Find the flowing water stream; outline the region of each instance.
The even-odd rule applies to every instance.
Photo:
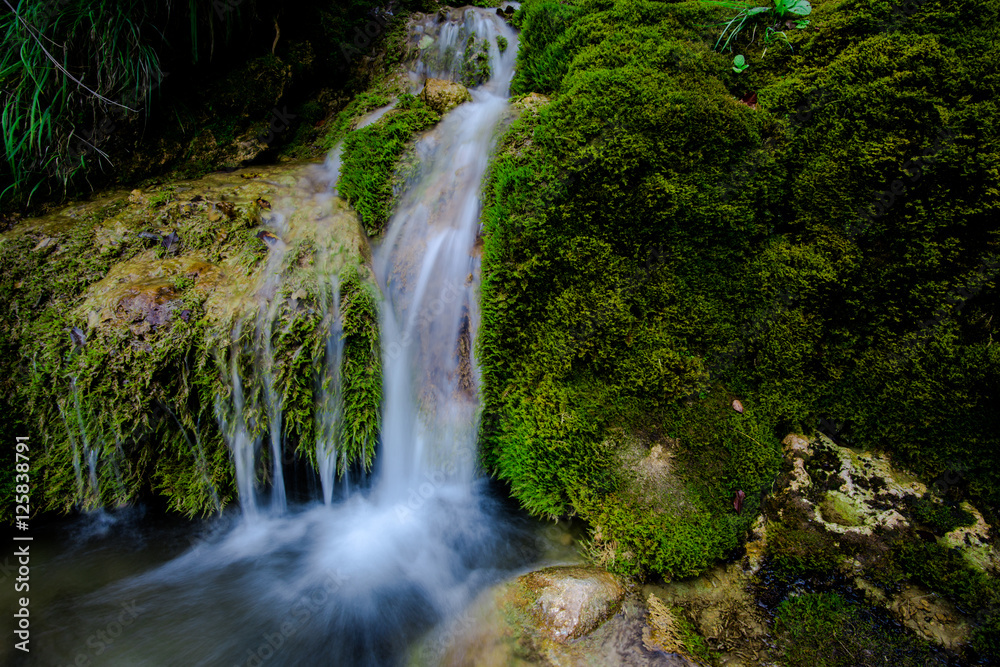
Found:
[[[456,78],[455,58],[472,32],[489,47],[491,78],[471,91],[473,100],[453,110],[415,145],[418,166],[375,253],[374,268],[381,289],[384,396],[381,442],[372,479],[338,493],[336,436],[340,414],[340,289],[336,275],[325,276],[326,358],[316,377],[320,397],[316,449],[321,490],[310,504],[297,504],[286,497],[281,466],[281,398],[268,374],[274,310],[264,307],[257,319],[243,322],[264,378],[264,398],[272,427],[264,444],[251,437],[239,370],[232,365],[232,396],[217,410],[233,454],[242,510],[194,526],[186,522],[154,525],[128,513],[92,514],[61,533],[59,550],[38,553],[36,579],[48,582],[32,603],[40,617],[30,664],[126,665],[383,665],[404,663],[411,645],[437,624],[456,618],[481,589],[539,561],[544,549],[533,526],[491,495],[476,463],[478,376],[473,352],[478,321],[477,288],[480,264],[474,249],[479,227],[479,191],[499,123],[505,113],[518,36],[491,10],[466,9],[444,22],[433,16],[417,27],[425,54],[411,77]],[[313,197],[331,197],[340,163],[338,147],[322,167],[312,167]],[[255,465],[263,447],[273,450],[269,503],[253,487]],[[261,284],[261,303],[273,301],[278,273],[273,270]],[[280,238],[283,214],[276,214],[272,225]],[[506,37],[509,47],[501,54],[496,36]],[[280,243],[271,259],[280,266]]]

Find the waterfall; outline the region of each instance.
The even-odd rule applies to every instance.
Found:
[[[505,110],[516,57],[516,34],[493,12],[469,8],[449,11],[447,21],[431,14],[413,27],[422,49],[409,77],[416,93],[426,77],[468,80],[468,62],[489,62],[477,72],[488,77],[470,90],[473,99],[447,114],[436,127],[418,140],[414,149],[419,164],[388,225],[388,232],[374,255],[375,273],[386,300],[382,311],[381,330],[383,345],[383,425],[373,502],[405,512],[443,490],[459,495],[469,492],[475,472],[475,440],[478,418],[477,373],[473,350],[478,317],[476,294],[479,264],[473,250],[479,230],[479,192],[496,130]],[[297,203],[289,202],[265,221],[275,236],[257,291],[257,315],[234,326],[230,373],[231,395],[216,407],[232,453],[240,501],[246,517],[257,517],[256,468],[261,445],[253,415],[266,414],[271,470],[271,513],[282,514],[287,505],[283,474],[282,398],[275,376],[273,329],[278,313],[285,245],[281,240]],[[346,461],[337,462],[337,444],[342,413],[340,367],[343,357],[339,283],[337,275],[320,275],[320,283],[331,287],[324,299],[323,319],[329,336],[316,372],[315,456],[325,505],[333,503],[335,476],[344,472]],[[319,185],[314,197],[330,197],[336,190],[342,148],[338,144],[312,179]],[[261,392],[245,395],[246,378],[241,378],[238,361],[243,353],[252,357]],[[356,125],[357,130],[376,121],[393,108],[391,104],[371,112]],[[242,340],[243,327],[253,327],[253,333]],[[510,46],[501,52],[498,36]]]
[[[274,202],[266,223],[275,236],[261,280],[251,292],[252,311],[234,324],[231,347],[219,364],[230,385],[216,403],[216,414],[232,455],[243,519],[218,518],[215,530],[175,559],[103,588],[50,616],[38,642],[46,664],[72,663],[93,630],[83,619],[100,618],[100,611],[128,599],[137,601],[139,614],[101,658],[111,664],[409,665],[407,652],[434,624],[458,616],[482,590],[536,559],[538,542],[527,526],[507,518],[475,473],[479,383],[473,350],[479,318],[476,291],[480,264],[474,249],[479,231],[479,194],[495,132],[505,112],[517,46],[517,34],[491,10],[468,8],[425,17],[410,38],[427,46],[423,53],[442,54],[428,64],[423,57],[411,71],[412,93],[418,92],[425,76],[456,79],[464,71],[442,57],[470,43],[488,55],[491,77],[471,89],[472,100],[456,108],[415,142],[417,166],[374,254],[374,271],[384,297],[380,307],[383,377],[382,433],[372,481],[336,494],[337,475],[346,468],[339,446],[343,415],[341,367],[344,359],[343,286],[334,261],[316,260],[323,353],[313,363],[315,454],[324,502],[285,508],[281,468],[283,396],[271,342],[280,305],[285,232],[300,224],[318,225],[343,207],[333,199],[341,153],[336,147],[324,162],[300,173],[313,190]],[[263,439],[268,438],[273,478],[268,512],[260,503],[257,486]],[[387,106],[366,117],[362,126],[388,112]],[[497,35],[508,40],[503,54],[497,47]],[[313,203],[315,216],[301,215]]]
[[[446,486],[455,493],[469,492],[474,471],[478,410],[474,340],[478,317],[476,291],[479,262],[472,251],[479,231],[480,191],[496,129],[506,108],[516,53],[516,35],[493,13],[468,9],[451,11],[461,18],[439,24],[434,16],[417,26],[417,33],[432,40],[416,69],[416,81],[423,75],[455,80],[462,75],[458,57],[450,57],[469,43],[487,46],[492,78],[471,90],[473,100],[454,109],[415,145],[419,168],[390,221],[387,233],[375,256],[375,270],[386,298],[382,322],[385,403],[377,496],[379,502],[403,503]],[[511,46],[501,54],[495,37],[504,36]],[[427,52],[440,55],[427,64]]]

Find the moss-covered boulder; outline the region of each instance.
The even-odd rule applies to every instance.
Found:
[[[881,454],[859,452],[836,444],[821,435],[810,439],[793,433],[786,437],[784,472],[778,479],[766,510],[767,566],[781,577],[810,577],[824,581],[832,575],[851,581],[851,587],[871,604],[884,609],[923,640],[952,649],[963,650],[993,612],[999,590],[992,573],[996,571],[997,557],[988,526],[974,506],[948,501],[942,485],[928,485]]]
[[[287,462],[315,460],[315,436],[324,390],[322,380],[328,339],[333,333],[333,312],[339,309],[343,330],[342,393],[345,413],[339,435],[340,473],[353,465],[370,466],[378,427],[381,379],[377,308],[378,294],[370,268],[371,251],[356,214],[341,200],[325,195],[326,176],[317,165],[289,165],[221,174],[131,192],[119,191],[21,222],[0,237],[0,279],[5,295],[0,340],[3,350],[3,413],[6,426],[30,436],[37,456],[32,501],[37,508],[67,509],[117,505],[147,495],[162,494],[172,508],[191,514],[217,510],[234,498],[233,469],[219,419],[232,417],[234,376],[238,378],[250,437],[261,437],[271,427],[265,400],[281,400],[281,436]],[[13,463],[5,467],[4,494],[14,492]],[[263,455],[258,480],[265,484],[268,465]]]
[[[822,419],[845,424],[843,436],[862,448],[884,448],[928,480],[962,469],[947,500],[996,507],[1000,391],[996,339],[998,293],[995,167],[997,100],[992,28],[997,2],[919,3],[900,13],[881,0],[818,1],[806,29],[785,31],[794,50],[767,44],[762,25],[732,42],[752,65],[742,74],[732,71],[733,55],[713,48],[732,11],[718,3],[627,0],[564,3],[526,0],[514,20],[521,30],[514,94],[542,93],[552,101],[518,118],[501,139],[484,194],[481,359],[484,385],[483,459],[527,509],[539,515],[580,515],[592,524],[599,562],[621,573],[695,574],[736,550],[778,468],[779,439],[791,429],[811,429]],[[646,476],[647,488],[678,489],[669,502],[643,502],[635,492],[638,468],[623,463],[648,458],[657,445],[672,458],[669,475]],[[851,511],[834,493],[826,508],[850,524]],[[729,406],[734,397],[748,407],[740,422]],[[741,511],[732,502],[739,491],[747,495]]]
[[[420,98],[431,108],[439,114],[444,114],[461,104],[472,100],[471,95],[466,87],[459,83],[440,79],[429,78],[425,83],[424,87],[420,94]]]

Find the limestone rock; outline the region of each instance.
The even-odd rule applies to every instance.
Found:
[[[427,80],[420,97],[426,104],[439,113],[444,114],[461,104],[472,100],[471,95],[466,87],[458,83],[444,80],[431,78]]]
[[[640,597],[626,595],[619,579],[601,569],[582,566],[564,566],[544,569],[501,583],[486,591],[456,620],[429,634],[413,651],[408,665],[442,665],[448,667],[497,667],[515,665],[617,665],[621,667],[693,667],[696,663],[680,654],[670,652],[653,636],[647,646],[644,640],[649,633],[648,611]],[[554,639],[549,627],[540,625],[537,614],[543,604],[550,604],[559,598],[567,602],[569,589],[581,593],[586,602],[583,608],[595,611],[599,624],[587,633],[568,639],[569,634]],[[561,595],[556,591],[561,585],[567,588]],[[578,624],[577,628],[582,632],[587,624]],[[530,662],[524,660],[528,655],[533,656]]]
[[[564,566],[547,568],[519,577],[518,583],[526,593],[527,601],[525,609],[537,622],[541,633],[556,641],[563,642],[589,634],[616,612],[627,592],[621,580],[603,569],[577,566]]]

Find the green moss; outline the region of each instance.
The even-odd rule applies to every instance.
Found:
[[[394,109],[376,123],[348,135],[344,142],[343,157],[340,179],[338,183],[338,192],[349,201],[358,213],[369,234],[379,234],[388,220],[393,202],[393,191],[392,184],[397,165],[413,135],[434,125],[439,119],[439,115],[429,108],[421,101],[411,95],[403,95]]]
[[[296,240],[284,255],[281,287],[266,314],[241,294],[270,251],[258,237],[261,211],[257,203],[177,199],[176,189],[167,189],[126,204],[123,194],[104,207],[82,204],[74,218],[58,213],[49,220],[31,221],[0,238],[0,283],[12,297],[3,303],[0,346],[10,353],[3,358],[5,426],[31,435],[37,472],[32,503],[35,508],[67,511],[77,508],[114,507],[153,494],[162,495],[171,508],[189,515],[218,511],[236,497],[230,452],[219,426],[220,415],[233,423],[230,402],[233,365],[240,375],[251,437],[264,437],[270,426],[264,400],[271,377],[282,406],[282,438],[289,453],[295,448],[308,459],[315,446],[315,368],[323,362],[327,331],[321,316],[319,278],[314,267],[315,240]],[[377,299],[357,267],[347,268],[343,292],[346,414],[342,466],[371,465],[381,399]],[[150,229],[174,231],[179,239],[170,257],[159,257],[163,245],[138,235]],[[162,299],[159,310],[125,304],[132,298]],[[2,477],[3,491],[13,491],[13,472]],[[157,223],[150,228],[150,201]],[[269,462],[261,459],[262,480]]]
[[[717,651],[713,650],[706,640],[699,632],[695,625],[681,610],[677,609],[674,614],[678,636],[685,649],[694,657],[708,665],[716,665],[722,656]]]
[[[364,115],[380,107],[390,104],[390,98],[383,92],[376,90],[370,90],[355,95],[349,104],[335,116],[329,124],[321,141],[322,149],[329,151],[349,133],[353,124]]]
[[[490,78],[491,72],[489,61],[489,43],[485,40],[476,40],[476,34],[472,33],[468,36],[463,57],[461,71],[461,82],[468,87],[478,86]]]
[[[379,321],[377,300],[372,288],[354,271],[342,276],[344,344],[343,376],[343,404],[344,424],[341,430],[341,448],[347,462],[359,461],[366,469],[370,469],[373,462],[376,442],[380,426],[382,395],[382,362],[378,323]]]
[[[835,593],[808,593],[784,600],[776,609],[775,623],[784,664],[790,667],[854,667],[858,665],[873,665],[894,664],[918,667],[937,663],[929,645],[906,631],[902,631],[878,616],[869,608],[849,601]]]
[[[912,498],[910,505],[911,514],[916,521],[930,528],[937,534],[942,535],[962,526],[969,526],[975,524],[975,517],[970,513],[959,507],[955,507],[942,503],[933,501],[928,495],[921,498]]]
[[[768,529],[768,553],[776,570],[784,576],[797,576],[805,574],[817,574],[822,575],[836,570],[843,558],[836,547],[834,537],[819,529],[779,523]]]
[[[731,72],[731,57],[712,52],[719,9],[709,3],[620,0],[561,3],[527,0],[515,18],[522,30],[514,91],[551,93],[552,102],[512,124],[501,141],[484,191],[483,321],[479,340],[484,382],[483,459],[529,510],[540,514],[581,513],[629,547],[631,568],[648,567],[665,520],[624,497],[622,477],[601,467],[617,459],[609,429],[653,422],[680,439],[677,460],[707,462],[681,470],[697,502],[734,493],[708,472],[731,438],[745,441],[721,419],[704,427],[718,435],[701,448],[675,430],[678,402],[728,393],[752,408],[760,452],[792,428],[811,428],[822,415],[850,422],[857,446],[885,448],[931,479],[963,463],[948,499],[970,495],[994,502],[1000,485],[996,464],[1000,360],[996,347],[996,257],[1000,240],[989,218],[1000,202],[993,183],[1000,142],[995,48],[984,41],[997,3],[949,5],[930,0],[899,25],[881,26],[892,14],[889,4],[875,0],[818,3],[812,26],[791,36],[794,50],[747,51],[755,64],[748,76]],[[903,177],[909,190],[879,216],[859,226],[859,206]],[[704,527],[725,511],[720,500],[701,506]],[[971,48],[948,27],[957,20],[969,31]],[[759,96],[756,110],[737,101],[751,92]],[[809,551],[789,567],[813,567]],[[660,564],[698,562],[689,556]]]
[[[901,580],[910,579],[944,595],[967,613],[994,608],[1000,601],[1000,592],[994,579],[971,567],[959,553],[938,544],[905,539],[894,544],[892,553],[895,571],[894,578]]]

